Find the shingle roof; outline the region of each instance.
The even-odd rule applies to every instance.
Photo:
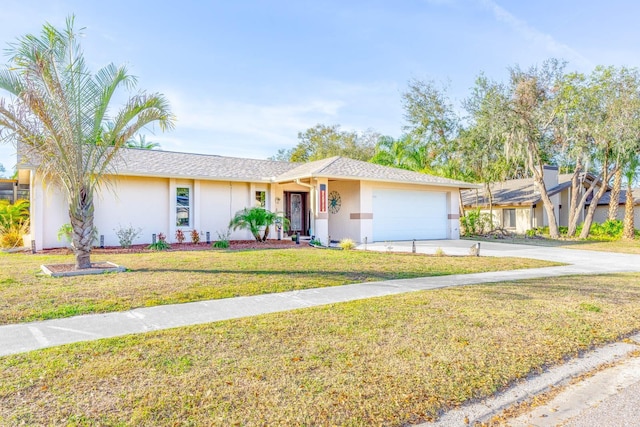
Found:
[[[401,169],[389,167],[343,157],[333,157],[303,164],[277,177],[276,181],[281,181],[314,177],[323,177],[337,179],[360,179],[376,181],[423,184],[442,186],[451,186],[463,188],[477,188],[477,185],[464,182]]]
[[[156,150],[132,149],[121,149],[121,154],[114,166],[116,173],[126,175],[205,179],[218,179],[238,181],[250,181],[254,182],[269,181],[272,177],[277,176],[297,166],[297,164],[288,162],[229,157],[199,154],[184,153]]]
[[[525,178],[521,179],[516,179],[495,183],[490,186],[492,198],[492,204],[495,206],[528,206],[541,202],[540,193],[535,187],[533,178]],[[488,206],[489,202],[488,196],[481,190],[467,190],[462,192],[462,199],[464,206]],[[548,190],[550,196],[556,194],[566,188],[570,187],[571,182],[565,180],[558,185]]]
[[[366,180],[468,188],[474,188],[478,185],[365,162],[342,157],[334,157],[306,163],[302,163],[229,157],[223,156],[128,148],[122,148],[113,165],[114,173],[123,175],[235,181],[262,182],[288,182],[298,179],[317,177],[340,179],[362,179]]]
[[[611,193],[607,192],[598,200],[598,205],[608,205],[610,200]],[[632,189],[632,193],[634,201],[634,205],[640,205],[640,188]],[[619,204],[626,204],[626,190],[621,190],[619,197]]]

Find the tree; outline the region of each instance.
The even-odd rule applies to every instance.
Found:
[[[502,109],[507,101],[507,94],[504,85],[489,80],[482,73],[476,80],[475,85],[470,96],[462,103],[468,115],[467,120],[468,126],[460,132],[457,146],[463,160],[463,166],[466,171],[466,176],[472,180],[482,182],[489,201],[489,209],[491,214],[493,197],[490,185],[495,182],[510,178],[514,178],[513,171],[518,170],[519,163],[509,163],[505,154],[506,130],[505,115],[501,113]]]
[[[416,157],[414,153],[415,147],[415,143],[410,135],[406,134],[397,139],[389,136],[382,136],[377,142],[374,155],[370,160],[370,162],[382,165],[411,170],[420,170],[419,166],[415,161]]]
[[[548,60],[539,68],[533,67],[526,71],[522,70],[518,67],[510,68],[510,82],[508,88],[509,97],[503,109],[505,123],[507,124],[506,135],[506,150],[508,159],[512,157],[524,163],[528,172],[533,178],[536,188],[539,192],[549,223],[549,231],[550,237],[555,239],[559,238],[558,224],[553,203],[550,197],[545,183],[543,166],[553,159],[555,152],[555,140],[553,136],[553,126],[558,117],[557,104],[557,93],[563,74],[564,64],[556,60]]]
[[[623,238],[629,240],[635,239],[635,232],[634,215],[635,217],[634,206],[635,206],[632,186],[635,178],[638,176],[638,169],[640,166],[640,155],[636,153],[635,155],[631,157],[624,172],[627,183],[625,206],[625,213],[623,223]]]
[[[0,177],[5,176],[3,175],[6,171],[6,170],[2,164],[0,162]]]
[[[267,240],[270,231],[270,227],[276,224],[277,220],[283,221],[284,230],[288,229],[288,219],[274,212],[272,212],[260,207],[256,207],[252,208],[245,208],[242,210],[237,212],[230,222],[229,227],[234,230],[239,229],[244,229],[249,230],[258,242],[263,242]]]
[[[585,190],[585,177],[593,168],[595,153],[594,149],[593,132],[594,123],[602,116],[599,110],[600,96],[586,76],[580,73],[571,73],[564,76],[558,91],[558,118],[554,125],[554,137],[559,149],[556,155],[556,160],[560,166],[572,171],[570,196],[568,211],[568,224],[567,237],[574,237],[577,229],[579,219],[581,219],[584,212],[585,203],[591,196],[600,182],[600,178],[591,181],[589,187]]]
[[[640,137],[640,118],[637,113],[640,109],[640,76],[637,71],[624,68],[618,69],[611,67],[596,67],[590,78],[590,83],[596,95],[598,101],[596,110],[597,114],[591,129],[594,145],[593,162],[599,166],[601,181],[600,188],[594,194],[585,217],[580,238],[588,237],[598,202],[608,189],[608,184],[611,177],[616,175],[619,169],[623,169],[638,150],[638,141]]]
[[[110,64],[92,75],[87,67],[74,27],[74,16],[67,19],[65,28],[59,30],[50,24],[45,24],[39,37],[31,34],[18,38],[8,49],[9,63],[6,69],[0,72],[0,87],[11,95],[8,103],[4,98],[0,102],[0,134],[3,140],[19,144],[26,157],[38,163],[38,170],[45,178],[60,183],[67,198],[69,218],[73,229],[72,237],[77,269],[91,268],[90,258],[94,217],[94,193],[103,182],[103,175],[116,172],[113,166],[120,150],[130,138],[146,126],[157,122],[162,131],[173,127],[174,118],[164,97],[159,94],[135,93],[113,116],[108,112],[114,95],[120,88],[133,89],[137,80],[128,73],[126,68]]]
[[[375,150],[375,146],[380,136],[376,131],[368,130],[365,132],[345,131],[341,130],[339,125],[335,125],[329,126],[321,124],[317,124],[316,126],[298,134],[299,143],[292,150],[279,150],[278,154],[272,158],[276,160],[286,160],[294,162],[305,162],[318,160],[334,156],[342,156],[358,160],[367,161],[373,157]]]
[[[443,171],[451,168],[449,164],[455,161],[456,154],[455,143],[460,127],[460,118],[456,115],[453,105],[447,96],[445,88],[439,88],[431,81],[414,80],[410,80],[407,91],[402,96],[405,119],[408,123],[404,128],[410,135],[413,141],[410,157],[414,165],[412,169],[446,176]]]
[[[160,144],[154,142],[146,141],[146,136],[139,134],[137,139],[133,138],[128,140],[126,144],[126,148],[133,148],[151,150],[158,148],[160,148]]]

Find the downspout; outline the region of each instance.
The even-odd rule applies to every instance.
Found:
[[[311,233],[309,234],[313,235],[315,230],[316,208],[316,203],[315,186],[301,182],[300,178],[295,179],[295,183],[299,185],[310,189],[310,209],[312,214],[313,220],[313,225],[310,229]]]

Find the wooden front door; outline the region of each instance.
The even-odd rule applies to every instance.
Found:
[[[290,232],[293,233],[299,232],[304,235],[305,231],[305,193],[292,193],[287,193],[287,204],[286,215],[290,222],[289,227]]]

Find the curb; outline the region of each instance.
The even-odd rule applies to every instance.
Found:
[[[628,338],[635,343],[618,342],[604,346],[588,352],[561,365],[555,365],[541,374],[533,375],[522,380],[508,389],[493,396],[444,413],[437,421],[420,424],[421,427],[439,427],[473,425],[477,423],[485,423],[505,409],[548,391],[552,388],[566,385],[573,379],[594,370],[603,365],[620,361],[638,349],[640,344],[640,333],[636,333]]]

